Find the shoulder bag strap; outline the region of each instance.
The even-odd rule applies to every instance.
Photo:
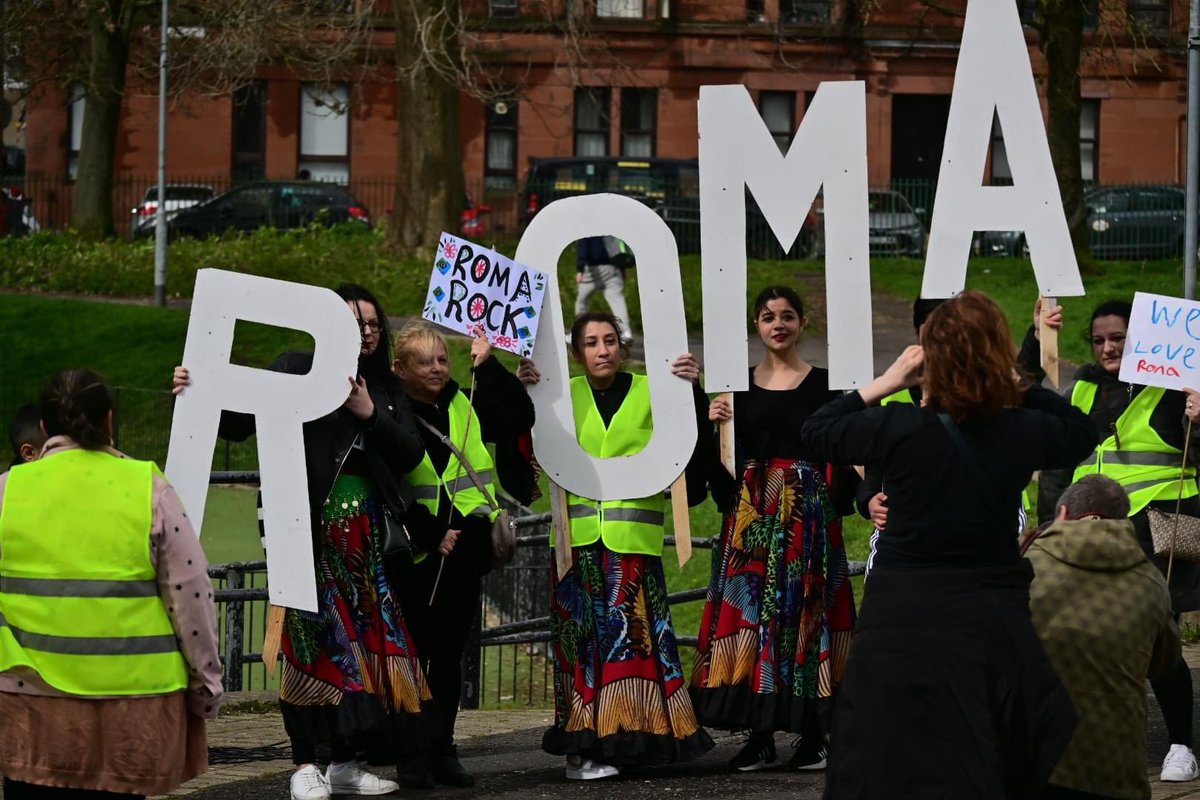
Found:
[[[493,510],[501,510],[500,506],[496,503],[486,485],[458,447],[444,434],[421,417],[414,414],[414,419],[441,440],[457,459],[466,471],[469,477],[476,487],[483,495],[486,501]]]

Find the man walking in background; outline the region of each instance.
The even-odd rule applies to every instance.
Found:
[[[600,236],[581,239],[577,243],[577,275],[578,293],[575,306],[575,315],[579,316],[587,311],[592,295],[598,291],[602,292],[613,314],[621,325],[621,337],[624,344],[630,344],[633,338],[627,306],[624,294],[626,268],[633,266],[633,256],[621,241],[612,236]]]

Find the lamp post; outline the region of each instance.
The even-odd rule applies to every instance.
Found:
[[[161,11],[159,74],[158,143],[157,174],[157,210],[155,220],[154,299],[156,306],[166,307],[167,254],[168,234],[166,215],[166,142],[167,120],[167,95],[168,83],[167,72],[168,22],[169,0],[162,0]]]

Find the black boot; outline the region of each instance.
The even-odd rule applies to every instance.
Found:
[[[397,781],[403,786],[415,789],[432,789],[437,786],[434,778],[426,764],[425,759],[419,756],[412,756],[404,755],[399,758],[397,764]]]
[[[457,749],[454,744],[433,754],[430,765],[433,776],[438,782],[449,786],[461,788],[468,788],[475,785],[475,779],[465,769],[459,760],[457,754]]]

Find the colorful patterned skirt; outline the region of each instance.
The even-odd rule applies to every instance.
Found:
[[[560,581],[553,558],[551,568],[551,627],[554,674],[555,724],[543,736],[543,750],[554,755],[575,755],[618,766],[640,766],[690,760],[712,748],[714,742],[698,724],[686,688],[669,609],[661,557],[611,552],[599,543],[573,549],[573,567]]]
[[[748,463],[740,488],[737,510],[725,518],[719,545],[713,551],[711,580],[700,628],[690,690],[699,720],[705,725],[726,730],[787,731],[798,734],[813,730],[813,712],[828,715],[830,700],[843,677],[856,615],[839,519],[828,498],[824,469],[803,461],[772,459],[768,463]]]
[[[369,482],[362,476],[343,474],[338,477],[322,516],[316,567],[318,609],[316,613],[287,609],[282,639],[283,660],[280,695],[286,726],[293,741],[294,756],[315,747],[323,761],[325,748],[374,745],[383,737],[391,737],[394,753],[417,753],[436,715],[426,713],[433,701],[400,610],[399,599],[388,582],[383,563],[377,502]]]

